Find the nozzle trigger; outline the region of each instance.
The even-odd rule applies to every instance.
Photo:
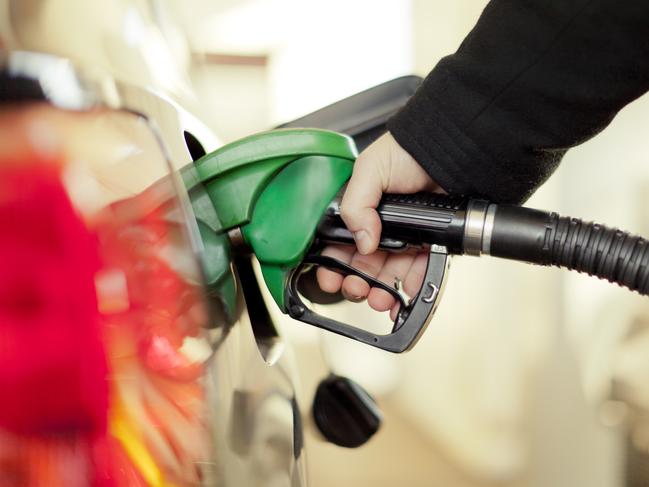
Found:
[[[308,255],[298,267],[291,273],[285,293],[288,315],[298,320],[381,349],[399,353],[412,348],[427,326],[437,305],[443,286],[448,265],[448,254],[446,248],[435,245],[430,248],[426,272],[422,286],[416,296],[408,302],[398,290],[364,273],[345,263],[331,257],[318,255]],[[379,288],[389,293],[401,305],[391,332],[384,335],[375,334],[366,330],[323,316],[311,310],[303,301],[298,292],[298,283],[301,276],[310,266],[321,266],[344,275],[356,275],[373,287]]]

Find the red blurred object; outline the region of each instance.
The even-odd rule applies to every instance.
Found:
[[[191,284],[169,265],[164,258],[165,250],[173,245],[173,223],[166,221],[165,207],[150,207],[145,192],[136,197],[110,206],[98,225],[102,243],[102,260],[106,268],[119,269],[124,274],[128,289],[128,312],[119,317],[119,323],[132,325],[140,359],[149,370],[170,379],[186,382],[197,380],[203,373],[203,364],[191,361],[179,351],[186,337],[199,337],[205,317],[202,313],[197,318],[191,310],[201,310],[203,306],[200,288],[196,283]]]
[[[158,475],[178,485],[193,485],[199,474],[196,466],[204,455],[203,392],[199,380],[203,374],[203,362],[187,356],[182,348],[187,338],[200,339],[206,315],[199,281],[173,267],[183,245],[181,225],[167,217],[168,207],[149,197],[149,192],[108,205],[85,222],[76,211],[63,184],[63,163],[33,156],[0,161],[0,487],[29,486],[103,487],[147,485],[144,476]],[[122,436],[115,436],[114,424],[123,425]]]
[[[102,346],[94,283],[94,276],[99,266],[96,241],[75,211],[60,180],[60,166],[50,161],[42,161],[35,156],[30,159],[0,162],[0,308],[0,389],[2,393],[0,404],[0,428],[16,434],[41,435],[81,435],[87,438],[102,436],[106,430],[108,402],[107,369],[105,354]]]
[[[126,454],[121,444],[114,437],[107,436],[94,442],[92,456],[95,460],[95,477],[93,487],[111,487],[115,486],[134,487],[147,487],[148,485]]]

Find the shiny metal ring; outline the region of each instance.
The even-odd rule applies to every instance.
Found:
[[[464,232],[464,250],[467,255],[481,256],[482,248],[483,232],[485,223],[485,219],[489,202],[484,200],[470,200],[467,209],[467,214]]]
[[[490,250],[491,242],[494,226],[495,217],[498,205],[494,204],[490,204],[487,210],[484,223],[484,227],[482,241],[482,252],[488,255],[490,254]]]

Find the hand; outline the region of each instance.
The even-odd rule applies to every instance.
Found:
[[[342,261],[392,286],[397,278],[401,280],[405,293],[413,297],[421,286],[426,266],[427,254],[411,252],[392,254],[377,250],[381,232],[381,222],[376,209],[384,192],[408,194],[422,191],[443,192],[442,188],[434,182],[421,166],[404,150],[388,131],[360,154],[355,163],[353,172],[341,204],[341,216],[349,230],[353,233],[357,248],[346,246],[329,246],[321,253]],[[388,293],[378,288],[371,289],[367,283],[357,276],[343,276],[320,267],[317,272],[318,283],[323,291],[333,293],[341,289],[344,296],[351,301],[358,302],[366,298],[370,306],[377,311],[391,310],[391,318],[395,318],[399,306]]]

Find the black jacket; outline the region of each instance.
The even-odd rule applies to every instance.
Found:
[[[649,89],[649,0],[492,0],[456,53],[441,60],[406,106],[387,125],[396,139],[427,171],[448,192],[483,196],[499,202],[523,202],[555,170],[566,150],[591,138],[609,124],[619,110]]]

